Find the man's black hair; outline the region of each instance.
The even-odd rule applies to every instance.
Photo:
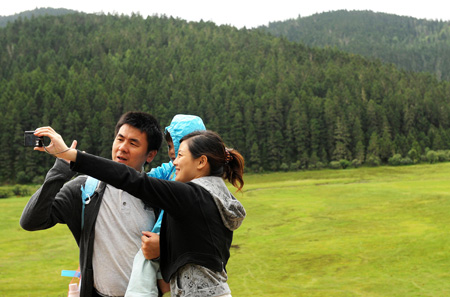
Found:
[[[127,124],[138,129],[142,132],[145,132],[147,136],[147,140],[148,144],[147,153],[153,150],[159,150],[162,144],[163,134],[161,130],[160,126],[157,120],[153,116],[148,113],[135,111],[131,111],[122,115],[116,125],[115,130],[115,135],[116,137],[122,125]]]

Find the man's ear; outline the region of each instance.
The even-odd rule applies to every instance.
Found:
[[[208,160],[207,156],[203,155],[198,158],[198,164],[197,168],[201,170],[201,169],[205,168],[208,164]]]
[[[149,152],[147,156],[146,162],[149,163],[153,160],[157,153],[157,150],[153,150]]]

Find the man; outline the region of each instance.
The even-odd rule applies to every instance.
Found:
[[[141,231],[146,230],[151,230],[157,213],[138,199],[123,191],[101,182],[83,211],[81,187],[85,184],[87,177],[81,176],[69,181],[74,175],[67,162],[57,159],[54,166],[48,173],[42,186],[31,198],[24,210],[20,222],[23,228],[30,231],[46,229],[52,227],[57,223],[67,224],[73,235],[80,249],[81,285],[81,296],[87,297],[94,296],[125,296],[134,258],[141,245]],[[121,116],[116,126],[114,141],[112,147],[112,159],[117,162],[123,163],[141,172],[144,164],[152,161],[161,145],[163,136],[159,125],[155,118],[149,114],[140,112],[129,112]],[[75,140],[71,147],[76,146]]]

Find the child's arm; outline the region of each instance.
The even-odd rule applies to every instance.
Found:
[[[150,172],[147,173],[148,176],[160,179],[167,180],[172,180],[172,176],[175,172],[175,168],[172,162],[170,161],[171,162],[161,164],[161,165],[155,168],[152,168]]]

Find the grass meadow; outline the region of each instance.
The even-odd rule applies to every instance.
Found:
[[[235,232],[230,260],[227,267],[233,297],[248,296],[336,296],[340,297],[361,296],[379,297],[383,296],[450,296],[450,240],[448,228],[450,224],[450,163],[401,167],[385,167],[247,175],[244,192],[235,195],[246,206],[247,216],[242,226]],[[67,228],[61,225],[46,231],[26,232],[19,227],[19,219],[27,198],[0,199],[0,251],[0,296],[67,296],[67,286],[71,279],[60,276],[62,269],[75,269],[78,264],[76,244]]]

